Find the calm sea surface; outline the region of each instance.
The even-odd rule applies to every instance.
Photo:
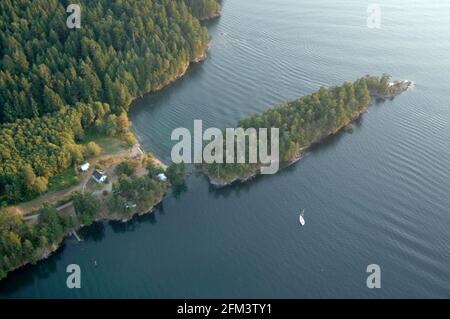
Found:
[[[234,186],[218,191],[210,188],[205,177],[193,174],[189,179],[186,192],[176,195],[169,193],[155,214],[137,218],[126,224],[104,222],[79,232],[85,241],[79,244],[72,238],[67,239],[63,248],[46,261],[19,270],[0,283],[0,297],[60,297],[65,298],[116,297],[178,298],[215,297],[293,298],[338,297],[385,298],[392,297],[450,297],[450,3],[446,1],[406,0],[390,1],[380,0],[382,29],[369,29],[366,25],[368,1],[351,0],[334,1],[272,0],[226,0],[222,18],[207,24],[213,39],[209,57],[203,64],[193,66],[184,78],[162,92],[138,101],[131,112],[135,132],[145,149],[169,163],[171,146],[170,133],[177,127],[193,127],[193,119],[202,119],[205,127],[235,125],[238,119],[255,112],[261,112],[277,103],[313,92],[322,85],[329,86],[370,74],[390,73],[394,78],[415,80],[416,87],[392,101],[373,106],[351,132],[343,133],[312,150],[304,160],[276,175],[261,177],[247,184]],[[82,289],[66,289],[66,266],[73,263],[80,264],[82,271]],[[382,289],[369,290],[366,286],[366,267],[370,264],[380,264]],[[306,227],[299,228],[298,215],[300,208],[305,208]]]

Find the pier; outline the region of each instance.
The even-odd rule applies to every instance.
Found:
[[[76,232],[77,231],[72,231],[71,234],[76,238],[78,242],[82,242],[82,240],[78,235]]]

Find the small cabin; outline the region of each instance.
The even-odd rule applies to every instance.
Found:
[[[167,176],[163,173],[161,173],[157,175],[157,177],[160,181],[165,182],[167,181]]]
[[[90,166],[90,164],[86,162],[87,163],[85,163],[80,166],[80,170],[83,172],[87,172],[89,170]]]
[[[93,173],[92,178],[98,183],[103,183],[107,180],[107,176],[103,171],[95,170]]]

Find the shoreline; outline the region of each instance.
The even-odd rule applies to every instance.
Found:
[[[201,22],[205,22],[215,19],[220,18],[222,16],[222,12],[220,11],[212,15],[208,16],[206,16],[198,18],[199,21]]]
[[[201,55],[190,61],[185,64],[183,71],[173,77],[165,84],[153,91],[145,93],[140,96],[133,98],[133,99],[128,106],[128,112],[135,103],[146,96],[161,91],[185,76],[193,64],[199,64],[203,62],[207,59],[208,53],[210,47],[208,43]],[[10,270],[4,279],[8,278],[8,275],[19,269],[31,264],[35,264],[39,262],[47,259],[50,257],[60,249],[67,238],[71,236],[72,231],[76,231],[89,226],[81,225],[69,230],[58,243],[55,243],[47,247],[40,252],[38,258],[30,260],[15,268]],[[116,214],[108,215],[102,213],[94,222],[111,221],[126,223],[132,220],[133,218],[153,213],[156,207],[161,204],[166,194],[170,190],[171,186],[167,186],[163,195],[153,206],[141,212],[137,212],[126,218],[121,217]],[[131,129],[130,131],[138,142],[136,144],[143,154],[143,156],[150,155],[154,160],[156,162],[166,167],[164,163],[152,153],[146,152],[142,149],[140,142]],[[110,156],[114,157],[114,153]],[[105,206],[100,209],[103,210]],[[209,18],[213,19],[214,17]]]
[[[102,200],[102,195],[93,195],[98,199],[100,204],[99,211],[99,216],[95,219],[91,225],[85,225],[81,224],[71,228],[64,234],[61,240],[37,251],[35,256],[30,260],[13,269],[8,272],[7,276],[0,280],[0,281],[9,277],[9,275],[17,270],[29,265],[34,265],[49,258],[61,248],[66,240],[72,235],[72,233],[80,230],[86,227],[89,227],[96,223],[112,221],[113,222],[127,223],[137,217],[154,213],[156,207],[157,207],[161,204],[171,187],[171,186],[168,182],[165,187],[164,192],[161,197],[157,199],[153,205],[139,212],[136,212],[127,217],[121,216],[117,213],[111,213],[108,208]],[[153,162],[166,168],[166,165],[151,153],[143,152],[142,155],[145,159],[146,156],[152,156]],[[134,146],[140,148],[140,143],[138,143]],[[114,155],[110,156],[114,158]]]
[[[280,162],[280,166],[279,171],[284,169],[302,160],[307,152],[314,146],[320,144],[327,138],[335,135],[339,133],[359,118],[365,113],[367,113],[369,108],[377,101],[380,100],[384,101],[388,99],[392,99],[404,92],[414,85],[414,82],[407,80],[402,81],[396,81],[389,85],[393,90],[390,94],[384,95],[374,94],[372,95],[370,104],[362,110],[355,113],[349,119],[334,130],[323,134],[315,138],[311,142],[300,148],[299,152],[291,159],[284,162]],[[230,186],[234,184],[247,182],[262,174],[260,171],[261,167],[256,164],[255,170],[244,176],[236,176],[229,180],[225,180],[217,177],[211,176],[206,169],[202,168],[201,171],[208,178],[209,182],[213,187],[222,188]]]
[[[146,97],[159,92],[169,87],[182,78],[187,74],[193,64],[201,64],[206,60],[208,56],[208,52],[210,48],[209,42],[207,46],[204,50],[202,54],[190,61],[186,62],[183,68],[183,71],[175,75],[171,78],[163,85],[149,92],[142,93],[142,94],[132,99],[127,108],[127,115],[134,104],[140,101]]]
[[[35,265],[46,260],[61,249],[65,241],[71,236],[74,231],[78,231],[86,227],[90,227],[96,223],[108,222],[127,223],[138,217],[154,213],[156,207],[161,204],[167,192],[171,188],[168,188],[165,193],[158,202],[153,205],[148,211],[137,213],[134,214],[128,218],[124,219],[116,215],[107,216],[103,216],[94,220],[94,222],[90,225],[82,225],[73,228],[68,231],[61,240],[60,242],[53,244],[46,248],[41,250],[40,256],[35,260],[26,262],[19,266],[9,271],[6,277],[0,279],[0,281],[7,279],[12,273],[27,266]]]

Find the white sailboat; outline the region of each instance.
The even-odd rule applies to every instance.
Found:
[[[304,214],[305,210],[303,209],[300,214],[299,217],[299,221],[302,226],[306,225],[305,224],[305,220],[303,216],[304,216]]]

